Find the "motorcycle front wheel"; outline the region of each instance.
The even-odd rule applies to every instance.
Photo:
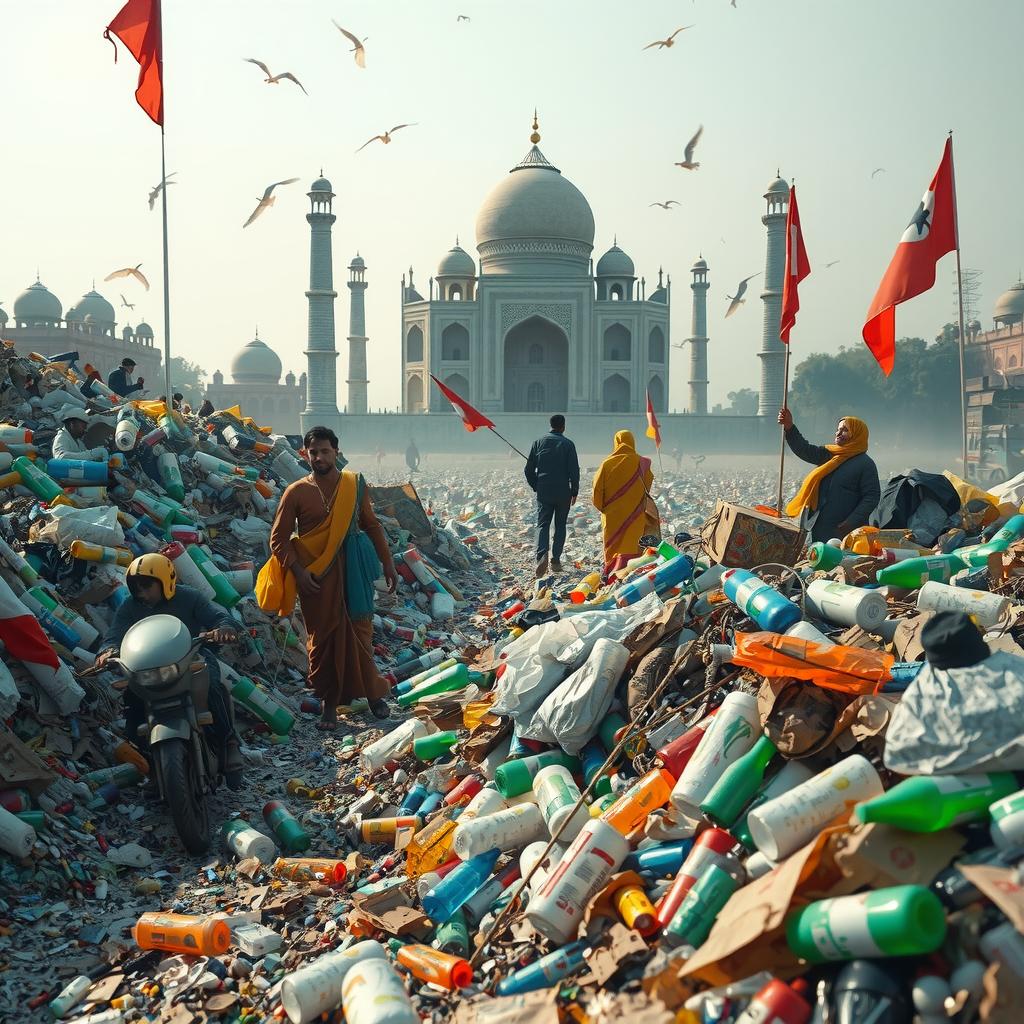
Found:
[[[179,739],[169,739],[158,745],[157,754],[164,795],[180,838],[187,851],[192,854],[201,854],[206,852],[210,846],[209,817],[205,794],[202,790],[187,742]]]

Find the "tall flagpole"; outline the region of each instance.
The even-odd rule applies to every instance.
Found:
[[[964,479],[968,478],[967,455],[968,448],[967,429],[967,408],[965,366],[965,325],[962,280],[961,257],[955,177],[955,161],[953,156],[952,133],[950,129],[950,170],[953,204],[954,226],[956,245],[956,261],[959,327],[958,349],[959,359],[962,429],[962,467]]]
[[[173,394],[171,384],[171,365],[169,289],[168,228],[164,120],[166,110],[162,110],[161,125],[161,179],[163,251],[163,289],[164,311],[164,370],[166,399],[169,411],[173,405]],[[165,94],[164,85],[162,7],[162,3],[158,5],[159,17],[159,33],[160,47],[159,51],[161,98],[162,107]]]
[[[783,424],[781,432],[780,464],[777,503],[778,516],[783,516],[784,465],[786,449],[786,428]],[[788,341],[785,346],[784,369],[784,385],[783,410],[788,409],[788,388],[790,364],[790,346]]]

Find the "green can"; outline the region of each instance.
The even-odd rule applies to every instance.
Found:
[[[281,801],[270,801],[263,807],[263,817],[268,826],[272,831],[281,849],[288,853],[300,853],[309,849],[311,842],[310,838],[301,825]]]

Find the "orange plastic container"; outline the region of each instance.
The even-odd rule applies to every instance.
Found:
[[[120,763],[126,763],[134,765],[143,775],[150,775],[150,765],[146,758],[128,741],[124,740],[117,744],[113,751],[115,762]]]
[[[643,822],[651,811],[668,803],[672,790],[676,783],[675,777],[663,767],[649,772],[635,783],[610,807],[600,816],[601,820],[610,825],[624,836],[628,835]]]
[[[331,859],[305,858],[279,858],[273,863],[272,872],[275,876],[295,881],[326,882],[330,884],[339,884],[345,881],[347,874],[347,868],[343,861]]]
[[[384,818],[366,819],[360,824],[362,840],[367,843],[380,843],[394,838],[400,828],[411,828],[417,832],[422,825],[422,820],[415,816],[401,816]]]
[[[421,944],[399,946],[396,951],[396,960],[406,967],[421,981],[432,983],[450,990],[468,987],[473,982],[473,970],[468,961],[464,959]]]
[[[640,885],[630,885],[617,890],[613,896],[613,902],[616,910],[627,927],[637,931],[645,937],[651,935],[660,928],[656,913],[656,909]]]
[[[143,949],[155,949],[190,955],[218,956],[227,951],[231,940],[229,925],[222,919],[163,912],[147,912],[141,916],[133,929],[133,936],[138,946]]]

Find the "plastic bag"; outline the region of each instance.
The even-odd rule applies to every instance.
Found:
[[[94,508],[81,509],[63,505],[55,505],[50,510],[56,522],[56,540],[59,547],[66,548],[76,539],[100,545],[112,547],[124,546],[125,540],[123,530],[117,518],[118,508],[111,505]]]

